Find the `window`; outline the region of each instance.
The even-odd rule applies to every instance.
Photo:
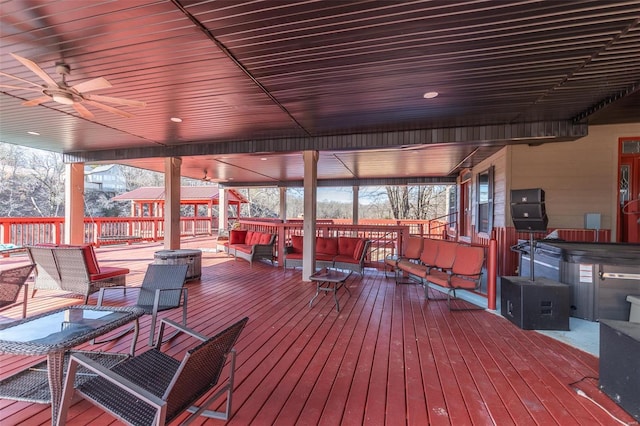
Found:
[[[476,224],[477,232],[482,233],[490,233],[493,227],[493,215],[494,167],[492,166],[487,170],[482,172],[477,175],[477,194],[478,206],[476,218],[477,218]]]

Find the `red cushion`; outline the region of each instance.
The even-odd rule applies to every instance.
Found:
[[[303,236],[296,235],[292,235],[291,238],[291,242],[293,251],[291,252],[296,253],[302,253],[303,249]]]
[[[272,235],[268,233],[262,233],[260,237],[260,241],[259,244],[269,244],[271,241]]]
[[[356,246],[360,240],[360,238],[347,237],[340,236],[338,239],[338,254],[348,256],[353,256]]]
[[[416,259],[420,258],[421,253],[423,249],[423,238],[419,237],[409,237],[407,242],[407,246],[404,255],[404,257],[411,259]]]
[[[332,255],[338,255],[338,238],[316,237],[316,253]]]
[[[252,244],[250,245],[259,244],[263,234],[259,232],[254,232],[252,236],[250,241],[247,241],[247,244]]]
[[[89,274],[99,274],[101,271],[96,258],[94,250],[92,245],[84,245],[81,246]]]
[[[247,235],[244,240],[244,241],[239,244],[251,244],[251,240],[253,237],[254,231],[247,231]]]
[[[353,259],[357,261],[359,261],[362,256],[365,245],[365,240],[363,239],[359,239],[354,250],[353,255]]]
[[[102,267],[100,274],[91,274],[90,277],[91,281],[96,281],[116,276],[127,275],[131,271],[127,268],[113,267]]]
[[[247,231],[245,230],[230,230],[229,244],[243,244],[247,235]]]

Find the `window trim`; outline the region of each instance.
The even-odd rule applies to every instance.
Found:
[[[476,201],[475,205],[476,217],[475,223],[476,227],[476,232],[479,234],[490,234],[493,229],[494,213],[494,195],[495,185],[494,181],[495,171],[495,166],[490,166],[489,168],[477,173],[476,176],[476,183],[475,187],[476,191]],[[481,183],[480,176],[487,174],[487,203],[480,203]],[[487,230],[481,230],[481,222],[480,213],[481,205],[485,204],[487,205]]]

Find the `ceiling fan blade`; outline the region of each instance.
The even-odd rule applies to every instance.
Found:
[[[71,86],[71,88],[81,93],[97,90],[108,88],[111,88],[112,86],[109,81],[102,77],[100,77],[84,82]]]
[[[94,100],[85,99],[85,102],[89,103],[89,104],[104,110],[121,116],[126,118],[130,118],[134,117],[134,115],[116,108],[97,102],[93,101]]]
[[[23,102],[22,105],[27,106],[36,106],[41,104],[52,100],[52,98],[48,96],[44,96]]]
[[[13,53],[10,53],[13,57],[24,65],[37,75],[49,85],[56,87],[59,85],[55,81],[34,62],[28,59],[22,57]]]
[[[111,103],[121,105],[139,107],[146,107],[146,102],[125,99],[99,95],[88,95],[83,97],[86,99],[95,101]]]
[[[94,119],[95,117],[88,109],[78,102],[77,102],[73,104],[74,109],[84,118],[89,119]]]
[[[29,87],[23,87],[10,85],[0,84],[0,87],[12,89],[24,90],[31,91],[42,92],[42,90]]]
[[[15,76],[2,72],[0,72],[0,75],[7,77],[26,83],[37,87],[41,90],[42,88],[43,87],[39,85],[30,81],[23,79],[19,77]]]

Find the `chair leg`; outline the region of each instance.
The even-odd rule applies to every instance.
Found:
[[[199,416],[227,421],[231,415],[232,405],[232,394],[234,386],[234,377],[235,371],[236,353],[235,349],[232,349],[229,354],[230,362],[230,369],[229,378],[226,385],[223,387],[211,397],[206,400],[200,407],[196,406],[193,406],[186,410],[193,414],[182,423],[184,425],[188,425]],[[208,406],[224,394],[226,392],[226,398],[225,411],[223,412],[208,410],[205,408]]]
[[[455,292],[456,290],[454,287],[447,292],[447,304],[450,311],[467,311],[482,310],[486,310],[482,307],[474,305],[474,307],[464,308],[453,308],[451,304],[451,296],[453,293],[453,298],[454,300],[458,299]]]

